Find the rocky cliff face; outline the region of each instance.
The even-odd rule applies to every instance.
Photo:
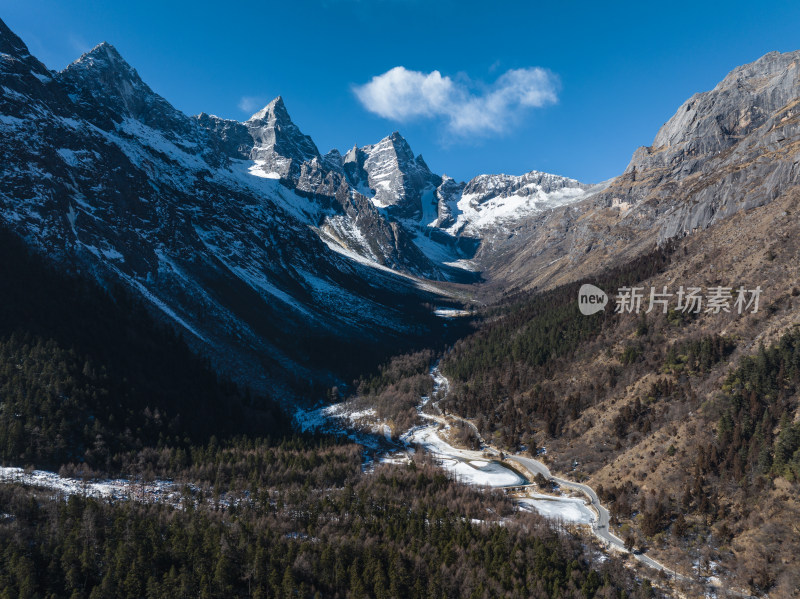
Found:
[[[692,96],[658,132],[652,146],[638,149],[626,171],[599,201],[635,206],[650,219],[658,218],[659,239],[662,240],[706,227],[743,209],[751,208],[772,200],[784,189],[798,182],[798,154],[800,138],[800,52],[782,54],[773,52],[752,63],[735,69],[712,90]]]
[[[297,178],[302,164],[321,158],[316,146],[309,136],[304,135],[292,121],[281,97],[278,97],[261,110],[253,115],[245,124],[254,143],[248,158],[263,163],[262,169],[268,173],[275,173],[284,178]]]
[[[393,216],[420,219],[423,211],[422,200],[423,195],[440,184],[441,178],[432,173],[420,155],[415,157],[408,143],[397,131],[376,144],[354,149],[345,156],[345,164],[352,164],[349,170],[352,174],[352,184],[367,189],[377,207],[387,208]]]
[[[658,132],[652,146],[637,149],[625,172],[604,186],[590,189],[582,200],[517,222],[513,238],[495,244],[490,252],[478,253],[478,262],[494,276],[523,287],[547,285],[574,278],[640,252],[653,245],[707,228],[739,212],[766,204],[800,183],[800,52],[771,53],[750,64],[735,69],[712,90],[692,96]]]

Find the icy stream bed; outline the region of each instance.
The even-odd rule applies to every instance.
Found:
[[[175,503],[179,502],[182,494],[177,486],[171,481],[154,481],[144,482],[127,479],[114,479],[86,480],[61,476],[57,473],[41,470],[26,471],[18,467],[0,467],[0,483],[14,483],[49,489],[64,495],[78,495],[99,498],[128,500],[132,499],[150,502],[162,502]]]
[[[400,436],[400,447],[392,440],[388,424],[374,421],[375,411],[371,409],[350,412],[341,404],[305,411],[299,409],[295,416],[296,423],[304,430],[317,430],[346,435],[354,441],[370,448],[376,462],[393,463],[407,463],[414,452],[420,450],[430,454],[440,466],[460,482],[483,488],[523,487],[531,483],[520,473],[497,460],[493,449],[479,451],[457,448],[446,440],[450,427],[443,417],[433,415],[437,410],[424,410],[435,397],[439,400],[449,394],[450,384],[435,365],[430,372],[434,382],[433,394],[421,398],[417,409],[424,423],[409,430]],[[15,483],[50,489],[63,496],[80,495],[113,500],[130,500],[178,505],[182,498],[181,487],[170,481],[157,480],[146,482],[122,479],[83,480],[79,478],[62,477],[58,473],[39,470],[27,471],[17,467],[0,467],[0,483]],[[591,509],[579,498],[529,494],[517,501],[522,510],[535,510],[545,516],[581,524],[591,524],[595,516]]]

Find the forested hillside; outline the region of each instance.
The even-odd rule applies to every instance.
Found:
[[[485,310],[486,323],[476,333],[457,342],[441,363],[443,371],[455,381],[456,386],[448,405],[464,417],[476,419],[485,438],[496,438],[508,449],[517,448],[523,436],[528,441],[543,420],[550,435],[557,435],[567,420],[592,401],[591,397],[570,396],[565,398],[557,386],[546,389],[539,384],[544,380],[553,378],[576,353],[585,353],[603,331],[614,330],[620,319],[613,311],[613,306],[592,316],[582,316],[575,301],[582,281],[573,283],[539,293],[528,292]],[[591,282],[605,289],[615,289],[631,281],[643,280],[664,270],[669,263],[672,247],[665,247],[601,275]]]
[[[218,377],[205,361],[194,355],[172,329],[159,324],[121,288],[108,292],[78,275],[60,273],[27,250],[20,240],[0,230],[0,304],[4,307],[0,313],[0,458],[7,463],[55,468],[68,463],[81,463],[108,471],[120,471],[126,462],[126,455],[150,447],[181,447],[206,442],[213,434],[220,438],[244,433],[278,437],[292,433],[289,420],[272,401],[255,397]]]
[[[161,505],[121,504],[116,506],[72,496],[67,502],[46,500],[27,490],[0,486],[0,503],[5,513],[0,523],[0,597],[62,596],[67,597],[252,597],[409,598],[482,597],[537,598],[648,597],[654,594],[649,584],[637,589],[631,574],[614,561],[593,564],[578,542],[556,532],[546,521],[534,515],[518,516],[502,524],[498,519],[512,514],[511,502],[498,495],[489,495],[451,483],[439,469],[422,465],[400,468],[383,467],[372,476],[352,476],[344,487],[330,487],[339,481],[327,480],[314,491],[305,486],[260,489],[248,499],[227,510],[187,501],[185,511]]]
[[[798,465],[800,461],[800,391],[798,384],[798,275],[798,194],[792,191],[769,205],[736,216],[727,222],[676,242],[673,246],[588,280],[613,296],[621,286],[639,286],[646,294],[639,313],[614,314],[614,296],[604,311],[589,317],[579,313],[576,298],[580,281],[509,301],[485,311],[485,324],[474,334],[458,342],[442,361],[442,369],[454,381],[450,397],[441,407],[472,420],[483,438],[508,451],[547,449],[542,457],[556,473],[592,484],[611,511],[618,535],[691,576],[719,575],[756,593],[790,597],[799,584],[797,523],[800,516]],[[679,310],[674,296],[665,312],[660,306],[646,314],[650,289],[675,291],[681,286],[707,290],[715,286],[763,290],[758,310],[714,309]]]

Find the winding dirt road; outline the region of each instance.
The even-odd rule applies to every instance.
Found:
[[[610,529],[610,515],[608,511],[601,503],[597,494],[590,486],[553,476],[545,464],[532,458],[516,454],[506,456],[507,459],[518,463],[534,475],[540,474],[549,480],[563,487],[576,490],[587,496],[591,507],[596,514],[596,518],[591,527],[594,535],[607,547],[629,554],[642,563],[656,570],[665,572],[678,578],[683,578],[682,576],[653,559],[644,554],[629,551],[625,546],[624,541],[612,533]],[[439,403],[448,397],[450,390],[450,382],[440,371],[437,364],[431,370],[431,375],[434,381],[434,391],[430,397],[439,396],[436,401],[431,402],[431,406],[440,414],[420,414],[424,417],[438,422],[443,425],[449,425],[448,419],[459,422],[470,427],[483,445],[482,449],[492,451],[499,455],[501,451],[486,442],[481,436],[474,423],[466,419],[451,413],[446,414],[441,410]]]
[[[507,460],[516,462],[533,474],[540,474],[548,480],[561,486],[581,492],[588,498],[590,506],[597,516],[591,527],[593,533],[607,548],[632,555],[639,562],[657,571],[663,572],[677,580],[696,583],[698,582],[680,574],[642,553],[629,551],[625,546],[624,541],[610,531],[610,515],[607,509],[602,505],[596,492],[590,486],[554,476],[545,464],[535,459],[518,454],[506,455]],[[501,451],[486,442],[480,435],[475,424],[466,419],[451,413],[445,414],[438,405],[450,393],[450,382],[440,371],[437,363],[431,371],[431,375],[434,379],[436,393],[440,398],[431,405],[442,415],[424,415],[447,426],[447,418],[463,423],[472,429],[483,446],[482,449],[491,451],[501,455]],[[705,583],[706,587],[716,592],[722,591],[744,599],[755,599],[750,595],[716,584]]]
[[[630,552],[625,546],[624,541],[610,531],[610,515],[608,511],[601,503],[595,491],[587,485],[560,478],[552,475],[546,465],[537,460],[519,455],[507,455],[508,460],[517,462],[533,474],[542,474],[546,479],[563,487],[570,488],[581,492],[588,497],[591,506],[597,514],[597,518],[592,525],[593,534],[602,541],[605,545],[617,550],[630,554],[639,561],[650,567],[679,578],[684,578],[677,573],[642,553]]]

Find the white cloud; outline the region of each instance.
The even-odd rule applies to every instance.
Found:
[[[368,110],[382,117],[398,121],[405,121],[416,118],[445,118],[447,129],[456,135],[502,133],[528,109],[540,107],[557,102],[558,78],[549,71],[538,67],[508,70],[489,86],[465,82],[457,82],[435,70],[429,73],[414,71],[399,66],[372,78],[368,83],[354,87],[354,91],[361,104]]]
[[[355,87],[355,93],[365,108],[383,117],[395,120],[405,120],[419,116],[433,116],[445,112],[458,90],[450,77],[443,77],[439,71],[434,71],[428,74],[408,70],[400,65],[381,75],[372,78],[369,83]]]
[[[238,104],[238,108],[246,114],[251,115],[265,106],[267,101],[265,97],[257,96],[242,96]]]

